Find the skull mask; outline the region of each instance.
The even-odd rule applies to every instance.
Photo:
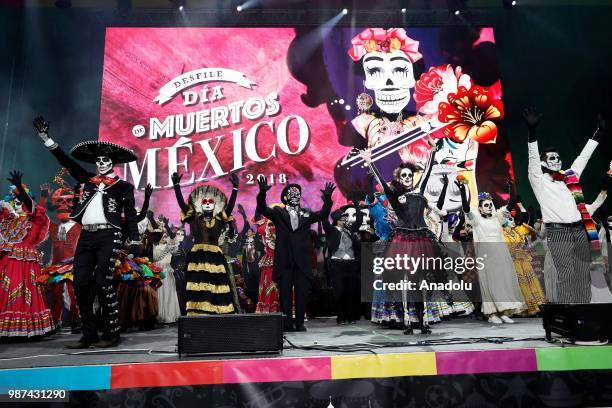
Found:
[[[185,233],[183,229],[179,229],[176,233],[175,239],[177,243],[179,243],[183,241],[185,237]]]
[[[376,104],[382,111],[389,113],[400,113],[408,104],[410,100],[410,89],[415,86],[415,81],[412,64],[404,52],[397,50],[390,53],[378,52],[370,52],[365,55],[363,59],[363,66],[366,78],[364,85],[366,88],[374,91]]]
[[[481,201],[479,205],[479,210],[482,216],[488,216],[492,215],[494,206],[492,200],[486,199]]]
[[[112,171],[113,166],[113,162],[112,159],[106,156],[98,156],[96,159],[96,165],[98,174],[103,175],[104,175]]]
[[[53,192],[51,199],[53,204],[56,208],[56,216],[58,220],[63,221],[69,221],[69,216],[72,211],[74,195],[74,192],[68,189],[63,188],[59,188]]]
[[[17,214],[22,215],[20,214],[24,214],[23,204],[19,198],[15,197],[14,197],[13,201],[12,199],[13,208]]]
[[[505,227],[514,228],[516,225],[514,217],[510,216],[509,216],[505,218],[504,224],[503,226]]]
[[[541,162],[541,166],[544,167],[549,170],[555,172],[560,171],[562,167],[562,162],[560,156],[558,152],[547,152],[545,155],[545,160]]]
[[[204,196],[201,200],[201,211],[204,212],[211,212],[214,210],[215,206],[215,197],[211,195],[206,195],[208,196]]]
[[[399,173],[399,177],[398,181],[404,188],[411,189],[413,188],[413,173],[410,169],[406,168],[403,168]]]
[[[285,198],[288,205],[293,206],[299,206],[301,198],[301,192],[299,188],[294,186],[288,188]]]

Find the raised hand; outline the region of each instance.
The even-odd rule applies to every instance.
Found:
[[[6,179],[13,185],[16,186],[21,186],[23,173],[22,173],[18,171],[14,170],[9,173],[9,178]]]
[[[33,126],[35,130],[39,136],[43,141],[43,142],[47,142],[49,139],[48,133],[49,129],[49,122],[45,120],[42,116],[38,116],[34,119],[33,124]]]
[[[323,190],[319,190],[322,192],[324,198],[331,198],[332,195],[336,187],[333,183],[329,182],[325,184],[325,188]]]
[[[236,173],[232,173],[230,177],[230,178],[233,188],[238,188],[239,186],[239,179]]]
[[[147,199],[151,197],[153,190],[153,189],[150,183],[148,183],[145,188],[144,191],[144,195],[146,200]]]
[[[49,184],[47,183],[43,183],[45,184],[40,185],[41,197],[49,197],[51,189]]]
[[[271,186],[267,184],[267,180],[266,179],[263,175],[258,178],[257,182],[261,193],[264,193],[271,189]]]
[[[174,185],[178,185],[180,182],[183,176],[183,174],[180,174],[180,175],[176,172],[174,172],[171,176],[171,180],[173,184]]]
[[[539,113],[534,107],[529,107],[525,109],[524,109],[522,113],[522,116],[528,128],[533,128],[537,127],[537,126],[543,115],[543,114]]]

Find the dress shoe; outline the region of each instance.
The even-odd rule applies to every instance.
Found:
[[[65,345],[65,348],[70,349],[86,349],[91,347],[91,346],[99,341],[98,339],[91,340],[87,340],[87,339],[82,338],[76,342],[69,343]]]
[[[296,327],[295,331],[300,332],[306,332],[307,330],[306,328],[303,324],[301,325],[296,326]]]
[[[108,348],[117,346],[120,342],[120,337],[119,336],[109,339],[105,339],[98,342],[94,344],[94,347],[99,348]]]

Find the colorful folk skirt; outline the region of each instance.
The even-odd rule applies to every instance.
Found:
[[[280,309],[279,304],[279,291],[276,283],[272,280],[273,266],[262,266],[260,279],[258,300],[256,309],[256,313],[278,313]]]
[[[38,262],[34,260],[20,259],[13,258],[7,254],[2,254],[0,261],[0,337],[28,337],[41,336],[53,332],[56,328],[56,324],[42,294],[41,287],[37,283],[37,279],[40,272],[40,267]]]
[[[211,244],[195,244],[187,257],[187,283],[186,287],[187,297],[186,311],[188,315],[209,314],[227,314],[237,312],[237,307],[234,303],[237,298],[232,288],[229,268],[226,259],[219,246]]]

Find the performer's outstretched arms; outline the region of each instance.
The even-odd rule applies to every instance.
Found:
[[[88,180],[93,174],[89,172],[64,152],[53,139],[50,138],[48,134],[49,128],[49,123],[41,116],[39,116],[34,119],[33,124],[34,128],[44,143],[45,147],[47,147],[56,158],[60,164],[68,170],[68,171],[78,182],[83,183],[88,181]]]
[[[462,207],[463,210],[466,215],[471,213],[471,211],[469,202],[468,202],[466,185],[462,183],[456,181],[455,183],[458,187],[461,195]]]
[[[153,190],[151,184],[147,184],[144,191],[144,198],[141,209],[136,218],[136,222],[138,223],[145,219],[147,215],[149,207],[150,202],[150,198]]]
[[[271,186],[267,185],[266,177],[262,176],[257,179],[259,190],[259,192],[256,199],[257,203],[256,211],[260,214],[272,221],[275,222],[275,213],[272,209],[267,206],[266,201],[266,195],[268,190],[270,190]]]
[[[171,176],[171,181],[173,182],[173,186],[178,204],[183,213],[185,213],[188,211],[188,207],[183,198],[180,185],[180,180],[182,179],[183,175],[175,172]]]
[[[528,156],[529,160],[528,169],[528,174],[530,181],[532,184],[536,182],[538,177],[543,175],[541,167],[539,150],[537,141],[536,130],[537,126],[543,115],[534,108],[530,107],[523,110],[522,115],[525,123],[528,129]]]
[[[11,184],[15,186],[18,194],[18,198],[22,201],[23,205],[27,208],[28,212],[32,212],[33,207],[33,203],[31,197],[27,193],[24,188],[22,184],[22,178],[23,174],[18,171],[14,170],[9,173],[10,177],[7,179]]]
[[[333,183],[327,182],[324,189],[320,190],[322,194],[323,205],[320,211],[312,213],[310,224],[317,222],[326,220],[329,216],[333,203],[332,198],[332,194],[336,187]]]
[[[235,205],[239,184],[239,180],[236,174],[232,173],[231,177],[230,177],[232,185],[232,192],[228,201],[228,203],[226,207],[225,212],[227,216],[231,215],[232,212]]]

